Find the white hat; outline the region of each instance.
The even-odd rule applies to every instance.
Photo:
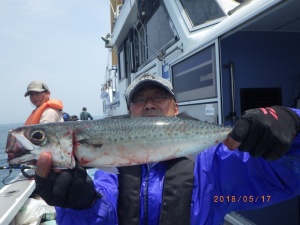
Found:
[[[151,74],[146,73],[144,74],[143,74],[134,80],[128,87],[125,93],[125,96],[127,104],[129,105],[132,98],[138,91],[145,87],[149,86],[158,87],[163,89],[173,96],[174,96],[172,84],[167,80],[158,76],[151,75]]]
[[[27,96],[31,93],[28,93],[32,91],[41,92],[47,91],[49,90],[48,86],[44,83],[39,81],[32,81],[27,87],[27,91],[24,96],[26,97]]]

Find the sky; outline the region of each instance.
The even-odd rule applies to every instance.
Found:
[[[108,49],[104,48],[104,41],[100,38],[110,32],[110,4],[109,0],[0,0],[0,101],[1,107],[0,112],[0,124],[17,123],[23,123],[27,118],[34,108],[28,97],[24,97],[28,84],[35,80],[46,82],[51,92],[50,98],[60,99],[64,106],[64,111],[72,115],[78,115],[82,111],[82,107],[86,107],[88,112],[94,117],[103,116],[102,101],[100,97],[101,87],[104,81],[107,66],[110,58]]]

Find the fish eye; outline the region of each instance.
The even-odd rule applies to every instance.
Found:
[[[31,138],[32,143],[37,144],[41,144],[45,139],[45,133],[41,130],[35,130],[37,131],[33,131],[30,136]]]

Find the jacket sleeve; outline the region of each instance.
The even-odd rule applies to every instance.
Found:
[[[283,201],[287,200],[300,194],[300,133],[294,139],[290,149],[281,159],[271,161],[267,161],[261,158],[253,158],[247,152],[233,151],[228,150],[226,146],[222,144],[207,149],[198,156],[195,166],[195,187],[193,193],[192,224],[216,224],[222,222],[225,215],[231,211],[248,210],[260,208]],[[299,115],[299,110],[293,110]]]
[[[102,196],[102,198],[96,201],[92,207],[87,209],[81,210],[77,210],[68,208],[64,208],[56,207],[56,220],[58,224],[63,225],[117,225],[118,223],[116,206],[118,197],[118,184],[117,175],[113,174],[109,174],[99,170],[95,173],[94,184],[96,189]]]
[[[93,117],[89,114],[91,113],[88,113],[88,117],[92,120],[93,120]]]

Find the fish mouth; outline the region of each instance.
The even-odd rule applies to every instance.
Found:
[[[6,151],[8,158],[8,163],[10,164],[35,163],[35,155],[33,154],[33,150],[35,150],[39,148],[40,147],[33,144],[22,135],[17,134],[10,132],[7,141]]]
[[[30,150],[29,150],[22,148],[15,148],[5,151],[7,152],[8,160],[9,164],[18,164],[27,163],[31,163],[35,164],[36,162],[35,157]]]
[[[8,158],[9,161],[13,160],[15,158],[19,158],[25,155],[31,154],[31,152],[30,151],[25,149],[20,149],[22,150],[18,149],[20,150],[16,150],[9,152],[7,152]]]
[[[28,155],[24,155],[20,157],[14,158],[13,159],[8,161],[9,163],[9,165],[16,165],[25,164],[32,165],[36,165],[37,161],[32,154],[26,154]]]

